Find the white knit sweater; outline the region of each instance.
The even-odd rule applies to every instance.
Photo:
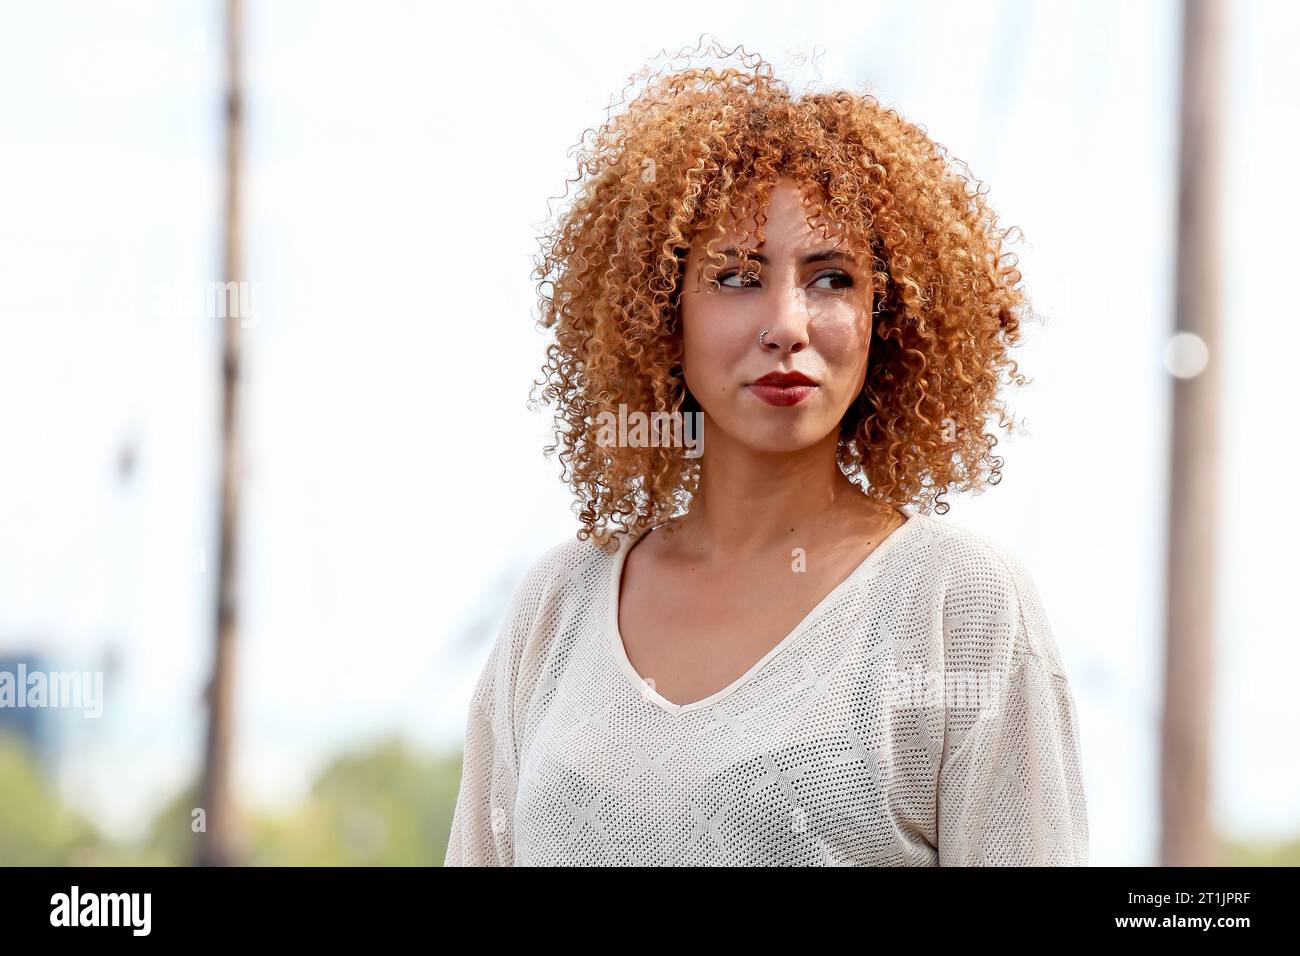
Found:
[[[1075,704],[1039,595],[1028,573],[1007,550],[959,525],[909,509],[907,521],[887,537],[776,646],[733,684],[702,700],[679,706],[658,695],[631,667],[617,628],[617,596],[629,539],[612,555],[576,538],[557,545],[535,563],[518,586],[468,707],[463,773],[444,865],[1087,865],[1088,829]]]

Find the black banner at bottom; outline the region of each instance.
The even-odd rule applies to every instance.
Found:
[[[1101,937],[1185,942],[1201,939],[1224,945],[1255,936],[1279,937],[1294,926],[1289,912],[1296,887],[1295,869],[1189,868],[977,869],[784,871],[767,869],[639,870],[494,873],[461,869],[161,868],[0,868],[0,929],[8,946],[26,940],[46,943],[72,935],[81,945],[133,939],[338,943],[441,928],[447,936],[480,928],[524,935],[546,933],[546,943],[563,945],[565,934],[607,928],[613,907],[640,929],[633,935],[654,937],[666,916],[716,925],[731,938],[755,917],[760,937],[823,921],[831,937],[867,922],[865,943],[893,936],[986,943],[996,939],[1072,942]],[[467,911],[487,917],[484,924],[466,924]],[[1055,936],[1021,936],[1045,928]]]

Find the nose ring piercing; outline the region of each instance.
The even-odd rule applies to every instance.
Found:
[[[765,344],[763,338],[768,334],[769,330],[766,329],[759,333],[758,339],[758,343],[762,348]]]

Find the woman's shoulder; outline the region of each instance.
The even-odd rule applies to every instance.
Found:
[[[990,585],[1012,586],[1020,579],[1029,577],[1029,573],[1017,550],[998,534],[975,529],[967,524],[945,517],[918,511],[914,514],[918,535],[927,547],[926,552],[936,569],[958,577],[981,580]]]
[[[617,549],[610,551],[603,550],[592,538],[580,539],[574,534],[566,537],[548,547],[530,562],[521,579],[520,587],[540,588],[569,583],[588,585],[594,584],[590,572],[597,569],[608,568],[617,555]]]
[[[941,589],[944,629],[952,644],[952,654],[980,659],[986,665],[1001,662],[1009,666],[1016,660],[1031,654],[1053,672],[1066,676],[1041,596],[1034,577],[1018,549],[1001,536],[943,517],[917,512],[918,530],[935,584]]]
[[[475,706],[486,713],[496,712],[496,702],[513,697],[515,687],[522,681],[527,684],[533,681],[555,633],[557,623],[566,617],[566,608],[582,602],[583,595],[593,592],[612,558],[590,540],[580,540],[574,535],[553,544],[532,560],[515,580],[502,624],[493,642],[475,694]]]
[[[591,539],[579,539],[575,533],[549,546],[529,562],[516,581],[511,599],[509,617],[515,626],[526,625],[534,621],[543,607],[594,592],[606,579],[617,552],[606,552]]]

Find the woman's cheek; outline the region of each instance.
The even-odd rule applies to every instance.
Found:
[[[686,366],[688,377],[688,384],[693,381],[692,390],[698,397],[702,394],[711,394],[723,399],[733,398],[737,392],[736,371],[744,365],[744,343],[731,336],[718,336],[698,335],[688,331],[685,340]],[[715,324],[713,328],[721,328],[720,324]]]
[[[865,370],[868,359],[869,339],[864,337],[852,322],[847,322],[826,330],[820,341],[820,350],[836,399],[856,394],[858,380],[865,377]]]
[[[825,335],[819,340],[813,342],[813,347],[821,358],[823,364],[829,374],[837,378],[851,373],[858,357],[858,350],[851,335],[839,333]]]

